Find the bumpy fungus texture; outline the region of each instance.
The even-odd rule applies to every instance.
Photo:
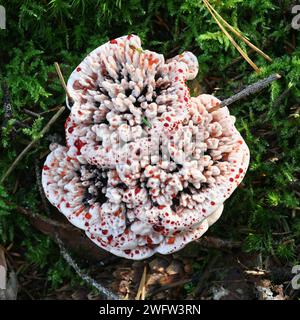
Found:
[[[100,247],[118,256],[133,259],[147,258],[157,252],[163,254],[175,252],[190,242],[202,236],[221,215],[224,201],[228,198],[243,179],[249,163],[249,149],[234,125],[235,119],[226,107],[219,108],[220,100],[210,95],[204,94],[197,97],[191,97],[185,82],[194,78],[198,71],[198,61],[192,53],[187,52],[165,61],[162,55],[142,49],[139,36],[129,35],[110,41],[91,52],[73,72],[68,82],[68,89],[74,100],[69,117],[66,122],[66,146],[53,145],[43,168],[42,181],[45,192],[50,202],[60,210],[72,224],[84,230],[89,238]]]

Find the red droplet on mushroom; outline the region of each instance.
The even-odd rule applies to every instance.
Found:
[[[122,213],[122,209],[120,207],[118,210],[114,212],[114,216],[118,216]]]
[[[85,218],[87,219],[91,219],[92,215],[90,213],[86,213]]]
[[[140,188],[136,188],[135,191],[135,195],[136,195],[141,192],[141,189]]]
[[[73,84],[73,89],[76,90],[82,90],[86,87],[80,83],[79,80],[75,80]]]
[[[72,133],[74,131],[74,127],[69,127],[68,130],[69,133]]]
[[[176,239],[175,237],[172,237],[168,238],[167,242],[169,245],[174,244],[174,243]]]
[[[77,149],[78,151],[78,155],[80,154],[82,147],[87,143],[85,143],[79,139],[77,139],[74,144],[74,145]]]

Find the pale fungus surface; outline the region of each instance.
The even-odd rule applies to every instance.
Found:
[[[242,181],[249,163],[249,149],[234,125],[236,119],[231,116],[227,107],[220,107],[220,101],[213,96],[206,94],[191,98],[186,82],[195,78],[198,72],[198,61],[192,53],[187,52],[165,61],[163,55],[142,49],[139,36],[129,35],[110,41],[90,53],[72,73],[67,85],[74,102],[65,125],[66,146],[53,145],[43,167],[42,182],[47,198],[75,226],[85,231],[87,236],[98,246],[118,256],[133,259],[144,259],[156,253],[167,254],[177,251],[188,243],[201,237],[214,222],[221,216],[224,202]]]

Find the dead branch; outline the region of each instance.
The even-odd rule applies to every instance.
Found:
[[[242,242],[237,241],[225,240],[220,238],[204,236],[198,240],[196,240],[196,243],[200,244],[200,245],[208,248],[225,249],[229,249],[240,248],[242,244]]]
[[[101,295],[103,295],[106,299],[111,300],[120,300],[120,298],[115,294],[100,284],[94,279],[80,269],[78,265],[73,259],[66,249],[63,243],[57,235],[56,236],[56,241],[60,249],[61,254],[67,263],[75,270],[79,277],[83,280],[89,285],[97,289]]]
[[[226,99],[221,102],[220,106],[227,106],[252,94],[256,93],[264,88],[272,82],[281,78],[281,75],[277,74],[272,75],[246,87],[246,88],[234,95]]]
[[[28,109],[24,108],[21,110],[26,114],[33,118],[39,118],[40,116],[39,114]]]
[[[49,218],[40,214],[36,214],[20,206],[16,206],[16,211],[28,217],[42,222],[48,225],[52,225],[51,226],[63,229],[73,229],[71,225],[70,224],[66,224]]]
[[[28,209],[20,206],[16,206],[15,209],[17,212],[27,217],[32,226],[39,231],[55,240],[54,237],[55,233],[57,233],[62,241],[70,248],[83,258],[87,259],[95,263],[100,266],[105,266],[107,259],[112,257],[107,251],[101,250],[92,243],[80,230],[69,223],[50,218],[46,216],[42,215],[38,213],[34,213]],[[51,213],[51,216],[55,216],[55,213]],[[8,205],[12,203],[7,202]]]

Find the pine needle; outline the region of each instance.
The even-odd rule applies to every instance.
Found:
[[[227,37],[233,45],[239,52],[243,57],[252,67],[256,72],[260,72],[260,70],[256,65],[249,57],[245,51],[240,47],[228,32],[223,25],[222,25],[213,11],[211,6],[207,0],[203,0],[204,3],[208,10],[211,14],[213,18],[216,22],[222,31]]]
[[[73,100],[67,88],[67,86],[63,76],[62,72],[58,63],[56,62],[55,61],[54,65],[59,78],[62,86],[64,89],[69,100],[73,101]]]
[[[135,298],[135,300],[145,300],[145,289],[146,281],[147,267],[145,266],[144,265],[144,269],[139,286],[137,294]]]
[[[237,30],[228,23],[212,6],[209,2],[208,0],[204,0],[208,3],[207,4],[219,19],[219,20],[223,22],[225,26],[227,26],[230,31],[231,31],[240,39],[255,51],[267,60],[267,61],[272,62],[272,59],[266,54],[261,50],[253,44],[246,38]]]

